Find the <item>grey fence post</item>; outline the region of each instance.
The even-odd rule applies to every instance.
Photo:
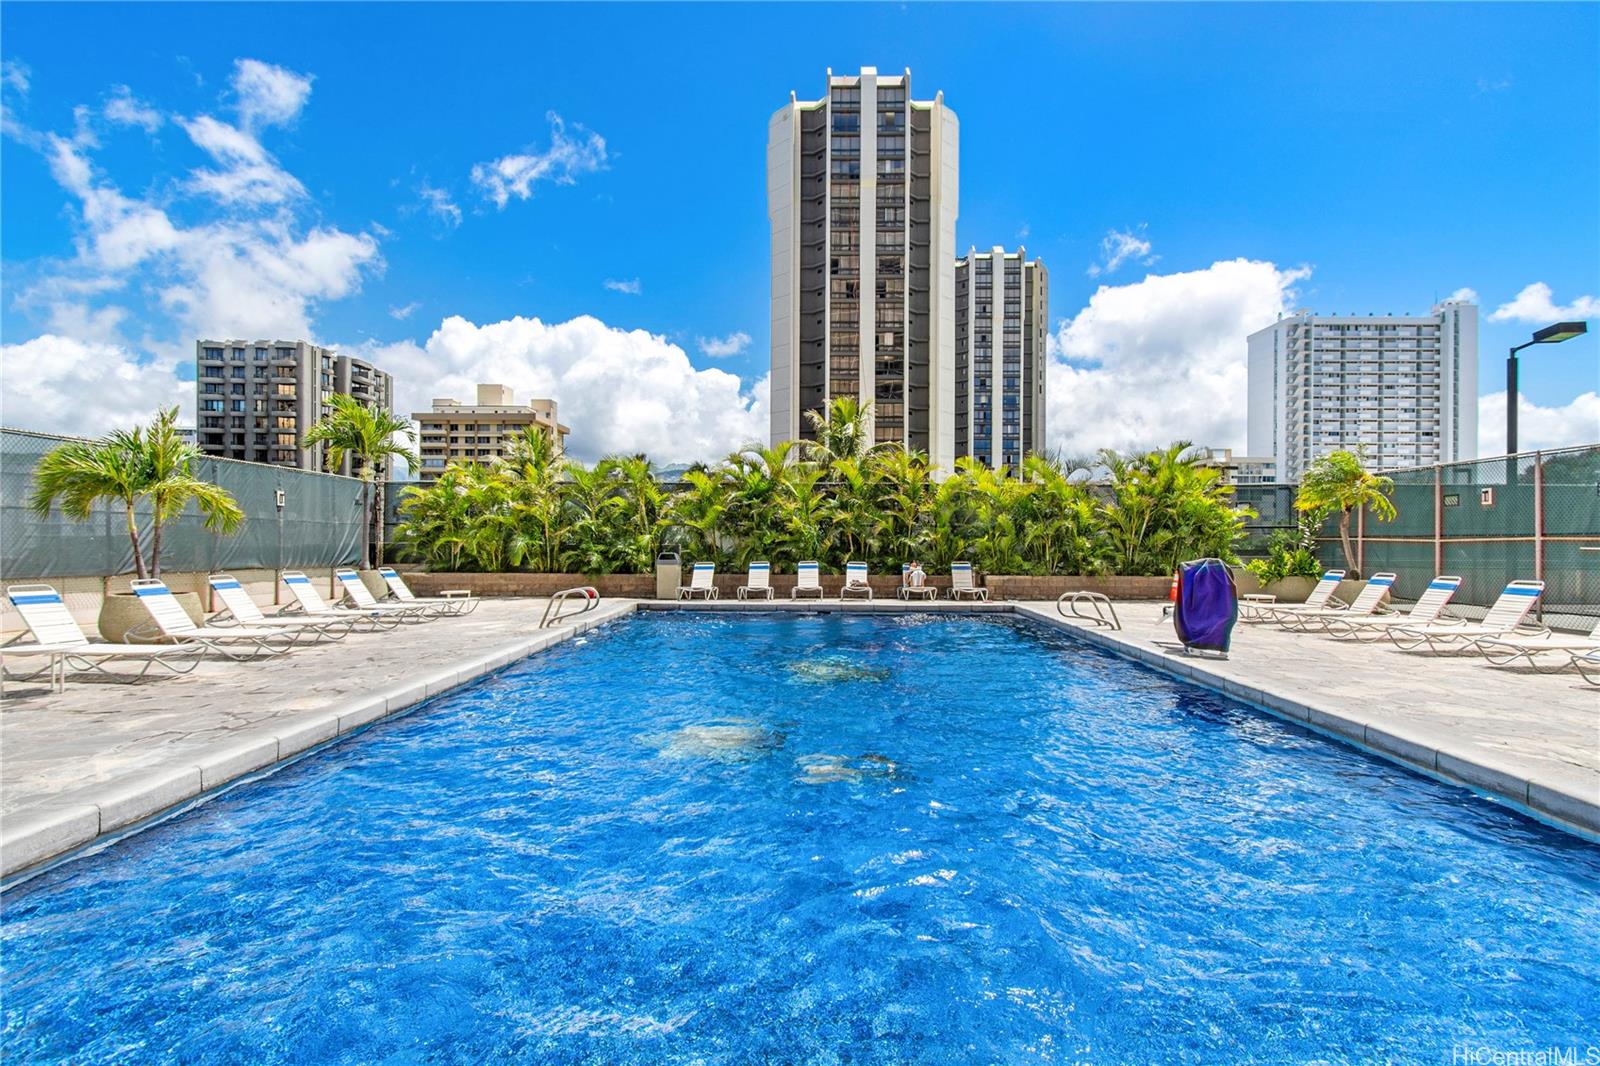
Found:
[[[1364,537],[1365,517],[1367,509],[1364,504],[1358,508],[1356,527],[1356,563],[1358,574],[1363,575],[1367,573],[1364,558]]]
[[[1434,516],[1434,574],[1440,574],[1444,572],[1443,551],[1443,501],[1442,464],[1435,464],[1435,489],[1433,505]]]
[[[1542,452],[1535,451],[1534,456],[1534,481],[1533,485],[1534,501],[1533,526],[1535,579],[1542,581],[1545,577],[1545,549],[1544,478]]]

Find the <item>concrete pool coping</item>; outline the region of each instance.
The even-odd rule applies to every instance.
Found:
[[[243,781],[267,773],[364,728],[602,625],[642,611],[714,611],[985,614],[1011,615],[1055,630],[1221,693],[1430,777],[1469,788],[1577,835],[1600,840],[1600,773],[1583,766],[1568,774],[1507,752],[1500,758],[1455,739],[1447,730],[1387,719],[1379,704],[1360,710],[1317,699],[1315,691],[1287,691],[1237,675],[1248,672],[1218,660],[1177,656],[1125,630],[1115,633],[1059,618],[1050,603],[915,601],[803,601],[614,601],[558,627],[496,646],[491,651],[405,674],[389,687],[231,734],[204,749],[163,765],[66,790],[7,812],[0,823],[0,887],[9,887],[57,863],[141,829]],[[1121,604],[1122,611],[1159,611],[1160,604]]]

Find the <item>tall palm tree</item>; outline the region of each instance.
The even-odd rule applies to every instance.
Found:
[[[832,399],[825,412],[807,411],[806,416],[815,434],[815,440],[806,443],[805,454],[808,459],[827,465],[840,460],[862,461],[874,447],[868,443],[873,410],[873,404],[862,406],[856,398],[845,396]]]
[[[176,432],[177,407],[162,410],[150,426],[118,431],[94,441],[71,441],[49,452],[36,467],[30,505],[39,515],[47,515],[58,498],[64,515],[75,521],[87,520],[96,502],[110,500],[122,508],[138,579],[160,575],[160,555],[163,526],[194,502],[202,513],[205,529],[230,535],[242,525],[245,515],[232,495],[219,486],[193,477],[193,463],[202,457],[198,448],[180,438]],[[136,511],[140,499],[149,499],[153,511],[148,567],[145,560]]]
[[[382,565],[384,532],[384,487],[377,474],[387,460],[404,459],[412,469],[420,465],[415,452],[416,432],[409,420],[399,418],[389,411],[342,394],[329,396],[331,412],[311,427],[303,437],[302,446],[309,448],[321,444],[326,446],[326,464],[331,471],[342,465],[347,456],[354,460],[359,478],[369,486],[369,520],[372,530],[373,566]],[[408,444],[400,444],[396,438],[403,438]]]
[[[1339,533],[1347,570],[1352,576],[1357,573],[1355,555],[1350,538],[1351,515],[1359,508],[1366,507],[1379,520],[1387,522],[1396,518],[1397,511],[1390,497],[1395,489],[1392,479],[1366,471],[1358,454],[1343,450],[1333,452],[1314,461],[1304,476],[1295,503],[1300,512],[1324,515],[1337,511]]]

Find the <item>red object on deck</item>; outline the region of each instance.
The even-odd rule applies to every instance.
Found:
[[[1179,592],[1179,575],[1176,571],[1173,576],[1169,589],[1169,601],[1177,603]]]

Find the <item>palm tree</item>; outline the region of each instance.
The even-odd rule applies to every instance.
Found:
[[[1303,478],[1295,503],[1297,511],[1322,515],[1337,511],[1339,533],[1347,570],[1352,576],[1357,574],[1355,557],[1350,538],[1351,516],[1356,509],[1366,507],[1382,522],[1392,521],[1398,513],[1390,497],[1395,489],[1392,479],[1366,471],[1358,454],[1342,450],[1333,452],[1314,461]]]
[[[829,404],[825,412],[807,411],[806,415],[815,434],[815,440],[805,443],[806,458],[826,465],[841,460],[862,460],[876,446],[868,446],[868,436],[874,407],[870,403],[864,407],[853,397],[835,397]]]
[[[95,441],[72,441],[49,452],[36,467],[30,506],[39,515],[47,515],[58,498],[64,515],[77,522],[89,519],[94,504],[104,499],[122,505],[137,578],[160,576],[160,552],[163,526],[194,501],[201,512],[206,529],[228,535],[238,530],[245,515],[233,496],[219,486],[192,476],[193,463],[202,457],[198,448],[177,436],[177,407],[162,410],[150,426],[116,432]],[[148,568],[145,561],[136,511],[139,500],[149,498],[153,514]]]
[[[329,396],[331,412],[310,428],[301,442],[306,449],[321,443],[326,446],[326,464],[331,471],[341,466],[347,456],[355,461],[358,477],[370,487],[369,497],[374,567],[383,562],[384,485],[378,478],[379,467],[390,459],[404,459],[412,469],[420,465],[415,452],[416,432],[409,420],[398,418],[389,411],[342,394]],[[397,443],[396,437],[402,437],[409,445]]]

